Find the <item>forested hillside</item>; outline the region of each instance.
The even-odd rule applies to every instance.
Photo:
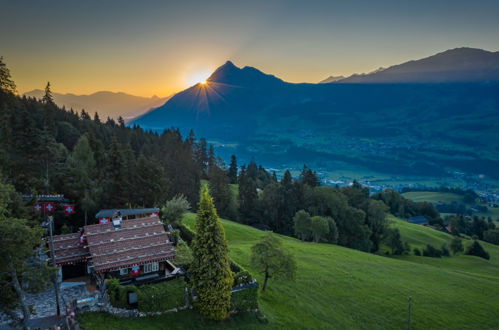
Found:
[[[46,89],[44,96],[41,100],[17,96],[6,65],[1,62],[0,115],[0,170],[3,181],[13,185],[18,192],[24,194],[62,194],[77,205],[77,213],[65,221],[75,229],[82,225],[82,212],[92,213],[102,208],[147,207],[160,206],[163,202],[177,194],[184,194],[193,206],[198,201],[200,178],[204,176],[209,162],[215,162],[213,152],[209,155],[209,147],[205,140],[197,141],[192,133],[186,140],[177,129],[167,130],[160,134],[144,131],[139,128],[126,128],[122,119],[116,122],[112,119],[101,121],[97,114],[93,119],[84,111],[78,113],[58,107],[53,101],[50,89]]]

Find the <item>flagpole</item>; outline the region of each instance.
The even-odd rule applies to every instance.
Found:
[[[52,230],[53,222],[53,216],[48,216],[49,224],[50,245],[51,249],[52,261],[52,265],[56,268],[55,271],[55,277],[54,282],[55,290],[56,304],[57,316],[60,316],[59,294],[58,276],[57,272],[57,268],[55,260],[55,251],[53,243],[53,228]]]

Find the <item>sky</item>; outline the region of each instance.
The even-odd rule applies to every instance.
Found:
[[[499,1],[415,0],[285,1],[274,0],[230,1],[221,0],[199,1],[181,0],[177,1],[53,0],[0,0],[0,51],[21,93],[37,88],[42,89],[49,80],[55,92],[85,94],[106,90],[144,96],[167,96],[184,89],[209,76],[217,67],[230,60],[239,66],[252,66],[290,82],[317,82],[331,75],[345,75],[366,72],[411,60],[429,56],[448,49],[465,46],[499,51]]]

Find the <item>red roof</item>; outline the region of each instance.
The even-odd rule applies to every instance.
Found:
[[[73,233],[71,234],[57,235],[53,237],[53,241],[55,254],[55,260],[57,265],[62,265],[71,263],[75,263],[85,261],[90,255],[88,249],[85,249],[80,243],[80,233]],[[50,240],[49,242],[49,248],[50,246]]]
[[[88,250],[87,255],[91,262],[96,272],[105,272],[147,263],[172,259],[175,257],[175,251],[164,229],[164,225],[157,216],[143,218],[126,220],[121,221],[121,227],[115,229],[112,223],[90,225],[84,226],[84,234],[86,234]],[[57,247],[56,241],[63,241],[72,242],[72,246],[78,245],[80,250],[86,251],[79,242],[79,233],[67,235],[54,236],[54,247]],[[56,261],[59,265],[59,256],[65,249],[56,249]],[[64,239],[63,236],[69,236]]]

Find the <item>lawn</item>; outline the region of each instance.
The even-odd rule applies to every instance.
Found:
[[[468,256],[437,259],[411,256],[392,258],[365,253],[334,245],[303,242],[289,237],[280,236],[285,246],[296,257],[298,269],[295,281],[270,280],[267,292],[260,294],[259,302],[262,311],[269,321],[268,328],[291,329],[399,329],[407,327],[407,299],[412,296],[413,304],[412,329],[456,329],[499,328],[498,312],[499,308],[499,248],[489,245],[485,247],[492,257],[490,261]],[[262,326],[252,315],[244,315],[229,322],[213,323],[202,320],[195,312],[190,311],[154,318],[127,320],[119,320],[103,314],[91,314],[82,320],[87,329],[126,329],[219,327],[224,328],[253,328]],[[250,249],[265,232],[227,220],[222,220],[229,243],[231,258],[255,274],[259,281],[263,278],[249,266]],[[402,223],[397,221],[395,225],[400,226],[402,235],[414,245],[445,242],[451,236],[434,231],[430,228],[422,229],[416,225]],[[183,221],[194,229],[195,214],[188,214]]]
[[[283,328],[344,328],[398,329],[406,326],[407,299],[410,295],[413,299],[413,327],[417,329],[455,329],[498,328],[499,322],[496,317],[499,304],[499,267],[496,263],[499,258],[498,248],[487,245],[486,249],[492,254],[492,261],[466,256],[455,257],[457,262],[450,262],[453,258],[436,259],[421,257],[417,260],[389,258],[326,244],[305,243],[289,237],[281,237],[285,245],[296,257],[298,264],[298,274],[295,282],[275,280],[270,282],[268,291],[260,296],[261,309],[268,318],[272,327]],[[254,273],[249,264],[250,248],[265,232],[229,221],[223,220],[230,246],[231,258]],[[406,230],[416,240],[421,242],[448,241],[449,235],[426,228],[431,238],[420,238]],[[475,265],[489,269],[479,276],[471,271]],[[195,216],[190,214],[185,220],[193,228]],[[416,231],[420,229],[417,225],[408,224]],[[424,231],[418,236],[426,236]],[[428,259],[428,263],[421,262]]]

